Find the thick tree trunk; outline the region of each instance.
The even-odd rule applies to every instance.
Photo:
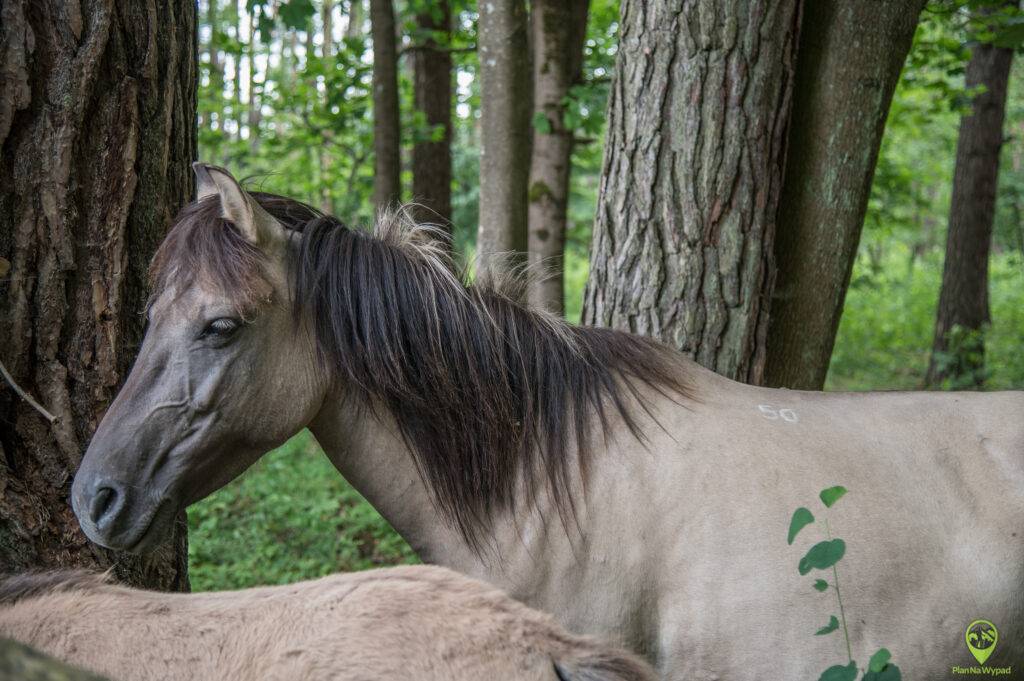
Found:
[[[527,190],[530,160],[530,119],[531,103],[527,15],[523,0],[489,0],[480,6],[478,25],[478,49],[480,66],[481,102],[480,208],[477,250],[481,266],[498,270],[504,261],[493,256],[507,253],[520,261],[526,258],[527,244]]]
[[[1013,54],[1012,49],[980,44],[974,46],[966,73],[967,88],[984,87],[984,91],[974,99],[971,113],[961,119],[952,192],[944,271],[937,312],[934,342],[927,377],[929,386],[940,387],[946,379],[959,388],[982,385],[984,378],[984,326],[989,322],[988,269],[1007,93],[1007,87]]]
[[[16,382],[57,418],[52,424],[0,382],[0,572],[59,566],[114,566],[118,577],[133,584],[164,589],[188,589],[184,517],[177,524],[174,540],[147,559],[108,552],[86,542],[67,501],[71,480],[93,431],[127,373],[143,333],[147,264],[175,213],[192,195],[191,163],[196,146],[196,8],[192,0],[174,0],[151,7],[129,0],[78,4],[5,0],[2,5],[0,69],[0,265],[9,272],[0,278],[0,356]]]
[[[450,228],[452,167],[451,143],[452,137],[452,59],[447,39],[442,45],[431,38],[419,37],[412,53],[414,76],[414,98],[415,110],[422,113],[423,118],[431,133],[416,140],[412,150],[413,198],[419,205],[416,211],[417,219],[426,222],[438,223],[446,228]],[[451,14],[448,0],[430,3],[428,12],[417,15],[416,20],[420,33],[427,35],[440,32],[449,37],[451,33]]]
[[[533,0],[530,17],[534,51],[533,68],[534,119],[543,116],[545,123],[539,127],[534,125],[528,196],[529,256],[531,265],[540,275],[530,288],[530,300],[536,306],[560,314],[564,314],[564,289],[563,266],[573,138],[573,131],[566,129],[564,122],[565,100],[571,86],[577,83],[581,73],[589,0]]]
[[[773,243],[785,154],[785,141],[793,80],[799,0],[705,0],[680,4],[662,0],[623,0],[621,38],[610,101],[606,147],[583,318],[586,323],[611,326],[661,338],[722,375],[752,383],[762,382],[773,265]]]
[[[771,386],[818,390],[823,387],[861,232],[889,106],[925,0],[816,0],[805,3],[799,46],[787,162],[775,242],[777,274],[770,312],[765,382]]]
[[[399,202],[401,197],[400,174],[400,127],[395,20],[393,0],[371,0],[371,26],[374,64],[373,79],[375,174],[374,181],[374,203],[378,210]]]

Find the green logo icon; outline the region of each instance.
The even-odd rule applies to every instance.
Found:
[[[972,622],[968,625],[965,636],[967,646],[980,665],[984,665],[994,650],[998,640],[998,633],[994,624],[986,620],[980,619]]]

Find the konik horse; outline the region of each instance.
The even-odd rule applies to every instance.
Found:
[[[408,566],[332,576],[290,585],[221,592],[187,594],[151,592],[108,584],[101,575],[80,572],[27,574],[0,581],[0,636],[26,643],[61,660],[120,681],[359,681],[370,679],[415,679],[419,681],[653,681],[653,673],[646,664],[625,652],[564,632],[549,616],[530,609],[492,587],[436,566]]]
[[[1024,393],[827,394],[751,387],[719,377],[655,341],[607,329],[575,327],[522,306],[513,292],[461,277],[431,230],[384,216],[373,234],[354,230],[295,201],[245,192],[225,170],[198,165],[199,199],[184,210],[154,258],[149,330],[129,378],[100,425],[73,483],[73,506],[88,537],[108,547],[142,552],[166,534],[177,511],[218,489],[303,427],[308,426],[338,469],[425,559],[493,583],[533,607],[552,613],[571,630],[616,638],[647,656],[667,679],[809,679],[848,656],[840,635],[813,636],[835,608],[831,593],[817,593],[795,568],[802,551],[823,538],[807,528],[787,547],[789,516],[828,486],[841,483],[851,491],[829,514],[832,529],[849,547],[840,572],[852,651],[862,669],[875,649],[887,646],[909,679],[935,678],[971,661],[963,629],[977,617],[997,624],[1001,641],[989,664],[1024,664]]]

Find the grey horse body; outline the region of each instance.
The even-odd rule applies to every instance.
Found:
[[[874,650],[886,646],[909,678],[933,678],[971,662],[963,631],[974,618],[989,619],[999,627],[1000,643],[989,664],[1020,664],[1024,641],[1024,394],[821,394],[755,388],[726,380],[648,341],[610,331],[577,329],[517,306],[512,299],[461,284],[422,232],[393,230],[376,240],[318,221],[326,248],[348,249],[345,258],[310,260],[309,235],[282,226],[301,206],[269,214],[274,197],[254,201],[224,170],[200,167],[200,197],[189,225],[175,227],[167,241],[195,238],[158,256],[161,285],[150,309],[151,326],[134,370],[91,443],[72,490],[76,513],[90,538],[112,548],[144,550],[163,534],[175,512],[230,481],[267,450],[308,425],[338,469],[427,560],[484,579],[578,631],[620,640],[648,656],[666,679],[808,679],[847,659],[842,634],[814,635],[839,610],[832,588],[821,594],[810,586],[818,576],[834,582],[832,571],[799,576],[796,561],[824,535],[818,525],[804,529],[793,546],[785,545],[789,518],[798,505],[812,508],[849,547],[838,571],[853,655],[863,669]],[[288,261],[296,252],[308,276],[298,288],[338,297],[323,313],[296,306]],[[816,494],[832,484],[848,487],[850,493],[826,513]],[[547,372],[558,372],[585,394],[567,394]],[[421,321],[422,333],[397,333],[412,319]],[[555,359],[537,356],[536,348],[551,348]],[[221,218],[196,220],[219,206]]]

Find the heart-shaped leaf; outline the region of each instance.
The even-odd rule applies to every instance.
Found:
[[[851,661],[848,666],[841,666],[837,665],[829,668],[820,676],[819,681],[855,681],[858,671],[855,661]]]
[[[847,493],[847,489],[842,486],[834,486],[821,491],[820,496],[819,494],[821,500],[827,508],[831,508],[839,499]]]
[[[828,583],[824,580],[818,579],[814,582],[813,586],[816,590],[820,592],[824,592],[828,587]]]
[[[804,507],[799,507],[793,514],[789,528],[788,537],[788,544],[791,545],[797,535],[805,526],[814,522],[814,517],[810,510]]]
[[[828,624],[824,627],[818,630],[814,635],[826,635],[833,632],[837,630],[839,626],[839,622],[836,616],[832,615]]]
[[[812,569],[826,569],[836,564],[845,554],[845,542],[839,538],[828,541],[824,541],[814,545],[799,562],[798,567],[799,574],[805,575]]]

